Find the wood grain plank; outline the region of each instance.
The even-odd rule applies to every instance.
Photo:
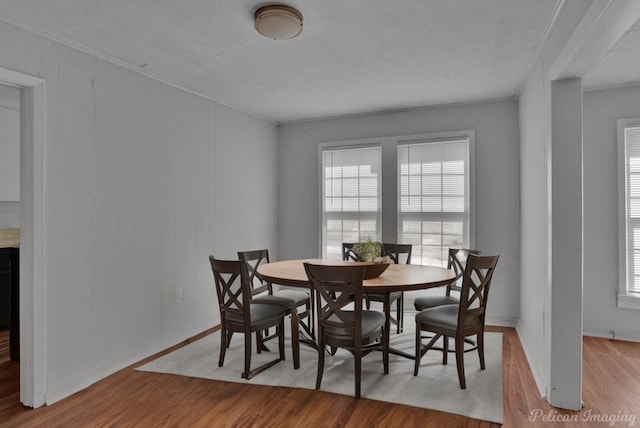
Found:
[[[445,413],[367,399],[359,399],[320,391],[222,382],[156,373],[138,372],[133,368],[160,356],[156,355],[124,369],[78,393],[53,405],[37,409],[28,409],[19,404],[19,365],[8,360],[8,333],[3,330],[0,334],[0,425],[27,427],[45,426],[52,427],[135,426],[210,427],[276,427],[311,426],[349,427],[370,426],[399,427],[424,426],[493,428],[500,425]],[[582,414],[552,408],[539,394],[515,329],[494,327],[489,330],[504,333],[503,345],[504,427],[590,427],[605,426],[609,423],[585,420],[589,409],[593,415],[640,414],[640,344],[588,337],[584,338],[584,408]],[[529,416],[537,408],[544,413],[576,418],[575,422],[545,422],[541,420],[530,421]],[[165,354],[210,333],[213,329],[160,353]]]

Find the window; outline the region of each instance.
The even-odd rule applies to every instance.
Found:
[[[322,258],[341,258],[341,243],[355,242],[367,239],[413,245],[412,263],[446,267],[448,247],[474,248],[474,130],[460,131],[320,143],[318,147],[321,216],[320,223],[320,253]]]
[[[618,307],[640,309],[640,119],[626,119],[618,121],[618,141],[620,189],[620,270],[620,282],[618,300]]]
[[[469,138],[448,139],[397,145],[397,157],[399,177],[398,190],[399,199],[398,210],[398,238],[401,243],[414,245],[412,259],[416,263],[446,267],[449,247],[468,247],[470,242]]]
[[[341,258],[342,242],[356,242],[369,239],[376,241],[381,240],[381,147],[377,146],[325,148],[322,153],[322,258]]]

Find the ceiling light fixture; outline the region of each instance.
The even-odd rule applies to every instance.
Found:
[[[255,13],[254,18],[254,25],[256,30],[263,36],[273,39],[290,39],[296,37],[302,32],[303,26],[303,16],[299,11],[291,7],[284,5],[268,5],[258,9]]]

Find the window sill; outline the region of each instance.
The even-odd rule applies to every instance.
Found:
[[[633,309],[640,310],[640,295],[636,294],[618,294],[617,301],[617,307],[625,309]]]

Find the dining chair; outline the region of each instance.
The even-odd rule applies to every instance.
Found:
[[[482,251],[471,249],[467,249],[449,248],[448,253],[448,257],[447,268],[453,270],[456,276],[454,280],[446,288],[445,295],[427,296],[418,297],[414,301],[414,308],[418,311],[442,305],[455,304],[459,304],[459,298],[451,294],[454,291],[459,293],[461,290],[462,277],[465,270],[465,265],[469,254],[479,255]]]
[[[277,305],[285,309],[285,315],[291,315],[292,354],[293,352],[294,369],[300,368],[300,362],[299,345],[300,341],[299,334],[299,326],[302,325],[306,332],[313,338],[314,336],[314,324],[311,314],[311,307],[310,296],[306,292],[286,289],[274,290],[271,282],[263,281],[257,273],[258,267],[263,263],[270,263],[268,249],[260,249],[262,250],[240,251],[237,254],[239,259],[246,262],[249,274],[249,282],[252,288],[253,302]],[[264,341],[268,341],[275,336],[269,335],[268,330]],[[306,324],[299,322],[306,318],[307,320]]]
[[[244,370],[242,374],[242,378],[250,379],[268,368],[285,359],[284,348],[284,324],[285,310],[282,306],[252,302],[252,291],[249,281],[249,276],[247,265],[244,261],[232,261],[216,260],[213,256],[209,256],[217,294],[220,313],[221,333],[221,342],[218,366],[223,366],[226,351],[234,332],[243,333],[244,337]],[[251,370],[251,337],[254,332],[260,337],[260,332],[271,327],[276,327],[279,346],[279,358]],[[258,340],[258,349],[262,341]]]
[[[388,360],[389,338],[388,332],[384,332],[385,315],[378,311],[363,310],[362,283],[365,271],[365,265],[343,266],[315,265],[305,261],[304,265],[306,273],[316,295],[315,300],[317,306],[318,326],[318,362],[316,384],[316,389],[320,389],[324,368],[326,346],[346,349],[354,355],[355,373],[355,397],[359,398],[361,394],[361,361],[363,356],[382,347],[384,374],[388,373]]]
[[[353,249],[354,243],[349,243],[343,242],[342,245],[342,257],[343,261],[360,261],[356,254],[353,251]]]
[[[412,244],[402,244],[382,243],[382,255],[390,257],[394,264],[398,264],[402,263],[411,264]],[[390,303],[396,301],[396,318],[391,317],[391,322],[395,323],[397,327],[397,334],[401,333],[403,329],[404,296],[404,292],[393,292],[389,294]],[[366,293],[365,297],[366,301],[366,308],[370,310],[370,301],[380,302],[384,302],[385,297],[384,293]]]
[[[477,349],[479,357],[481,370],[485,370],[484,345],[484,336],[486,309],[490,286],[499,256],[481,256],[473,254],[469,254],[463,276],[459,305],[443,305],[430,308],[421,311],[415,316],[416,328],[416,339],[414,376],[417,376],[422,356],[431,348],[439,338],[443,337],[443,364],[447,364],[448,354],[448,337],[454,337],[457,370],[461,389],[466,389],[464,358],[464,353]],[[465,337],[477,335],[477,346],[465,351],[464,346]],[[427,344],[422,346],[421,331],[428,331],[435,334]]]

